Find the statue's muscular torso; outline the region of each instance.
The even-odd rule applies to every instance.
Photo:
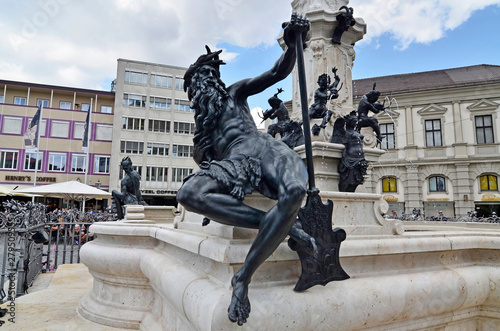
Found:
[[[224,110],[222,111],[218,120],[216,128],[211,133],[215,154],[217,159],[220,160],[227,158],[231,151],[232,147],[250,138],[261,134],[258,130],[252,117],[246,100],[246,96],[238,99],[235,95],[235,91],[229,87],[228,89],[229,97],[226,102]]]

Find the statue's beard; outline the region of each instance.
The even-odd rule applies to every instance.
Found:
[[[226,102],[228,96],[223,86],[215,80],[206,81],[197,82],[196,90],[192,99],[192,108],[195,109],[195,123],[196,127],[194,139],[194,159],[199,164],[204,161],[210,161],[214,159],[213,142],[211,133],[217,125],[218,120]]]

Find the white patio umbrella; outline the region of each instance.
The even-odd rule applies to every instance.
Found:
[[[108,198],[112,195],[110,193],[76,181],[68,181],[66,182],[25,188],[15,191],[19,193],[36,194],[45,197],[64,198],[70,200],[82,201],[97,198]]]
[[[11,189],[8,187],[0,184],[0,195],[4,196],[5,195],[12,195],[11,193]]]
[[[31,194],[23,193],[20,192],[10,188],[9,186],[4,185],[0,184],[0,196],[18,196],[29,197],[33,196]]]

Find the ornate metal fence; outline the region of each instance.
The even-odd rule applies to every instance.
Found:
[[[400,216],[394,217],[388,216],[390,215],[385,215],[386,218],[393,218],[398,219],[404,221],[423,221],[421,220],[436,222],[465,222],[488,223],[500,223],[500,217],[494,212],[489,216],[479,217],[475,211],[468,212],[468,216],[447,216],[442,213],[438,213],[438,215],[434,216],[429,216],[423,217],[418,209],[418,213],[413,211],[411,214],[406,214],[403,212]]]
[[[75,209],[47,213],[43,204],[29,202],[25,203],[14,200],[10,200],[3,203],[4,212],[0,212],[0,253],[1,251],[0,266],[0,304],[6,296],[10,298],[26,294],[40,272],[53,271],[61,264],[74,263],[80,263],[79,251],[82,245],[94,238],[93,234],[88,231],[91,224],[98,222],[115,220],[113,215],[105,213],[83,213]]]

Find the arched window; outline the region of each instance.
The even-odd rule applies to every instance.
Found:
[[[432,192],[445,192],[446,190],[445,178],[441,176],[434,176],[429,178],[429,191]]]
[[[480,176],[480,183],[481,191],[498,191],[498,187],[497,182],[498,184],[497,176],[493,175],[482,175],[484,176]]]
[[[397,192],[397,182],[396,178],[392,177],[387,177],[382,179],[382,191],[385,192]]]

